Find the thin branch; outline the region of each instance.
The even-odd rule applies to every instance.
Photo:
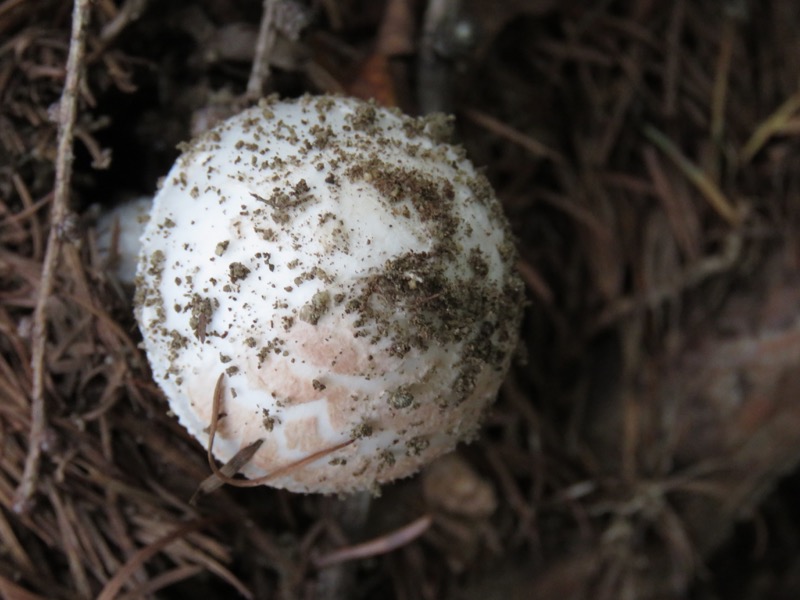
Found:
[[[65,82],[59,105],[58,122],[59,126],[56,165],[56,172],[50,230],[42,270],[42,276],[33,318],[31,424],[28,452],[21,481],[15,493],[14,508],[15,512],[25,512],[29,507],[31,498],[36,486],[46,425],[45,389],[45,356],[47,332],[47,305],[54,286],[55,271],[63,241],[62,236],[67,215],[72,172],[74,127],[76,117],[78,94],[85,46],[86,28],[89,17],[90,0],[74,0],[72,26]]]

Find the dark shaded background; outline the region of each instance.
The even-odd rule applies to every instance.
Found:
[[[457,116],[457,136],[493,181],[519,240],[520,266],[529,294],[522,350],[480,439],[436,471],[384,488],[357,540],[347,534],[340,500],[264,489],[221,489],[191,506],[187,501],[208,473],[204,453],[169,416],[140,351],[129,296],[97,257],[93,226],[98,213],[131,196],[151,193],[176,156],[176,144],[243,105],[262,8],[256,0],[95,1],[92,8],[77,122],[70,227],[48,313],[46,381],[48,424],[33,503],[15,512],[14,494],[30,444],[31,318],[41,280],[56,155],[53,107],[62,90],[69,39],[71,2],[2,0],[0,9],[0,597],[15,599],[96,597],[116,575],[127,598],[236,597],[232,586],[257,598],[539,599],[800,598],[800,478],[800,289],[798,240],[800,191],[800,4],[789,0],[657,1],[322,0],[283,4],[266,93],[342,92],[376,99],[414,113],[445,110]],[[370,538],[392,543],[392,533],[425,514],[435,523],[421,538],[388,554],[357,561],[343,585],[312,566],[315,558]]]

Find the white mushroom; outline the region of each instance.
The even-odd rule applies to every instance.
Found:
[[[143,196],[128,200],[115,206],[110,210],[101,214],[97,222],[97,248],[100,258],[120,282],[129,286],[134,284],[137,266],[137,259],[140,249],[140,238],[144,230],[152,204],[152,197]]]
[[[309,96],[293,101],[266,101],[228,120],[187,145],[157,195],[143,238],[138,270],[136,311],[153,374],[182,424],[203,444],[207,444],[215,383],[222,372],[227,376],[213,452],[223,462],[256,440],[264,441],[242,472],[254,479],[318,452],[354,439],[350,444],[270,481],[270,485],[300,492],[333,493],[372,489],[378,484],[409,475],[462,440],[474,438],[483,412],[495,398],[516,345],[523,301],[522,286],[514,270],[515,253],[506,220],[488,182],[465,157],[462,149],[441,141],[450,124],[444,116],[416,119],[354,99]]]

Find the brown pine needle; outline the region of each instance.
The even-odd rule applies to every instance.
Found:
[[[116,573],[107,583],[96,600],[112,600],[118,597],[120,590],[133,573],[159,552],[174,542],[207,525],[211,522],[210,518],[191,521],[181,526],[154,542],[136,552]],[[249,599],[253,597],[249,590],[240,582],[229,574],[225,579],[244,597]]]
[[[727,17],[723,24],[721,41],[712,93],[711,108],[711,124],[710,131],[712,140],[716,143],[720,143],[724,132],[731,63],[734,49],[735,23],[731,17]]]
[[[0,573],[0,597],[5,599],[24,600],[45,600],[45,597],[29,591],[18,585]]]
[[[424,515],[399,529],[369,541],[351,546],[339,549],[312,560],[315,567],[320,568],[328,567],[348,561],[376,556],[388,553],[408,544],[420,536],[431,527],[433,520],[432,515]]]
[[[696,165],[692,162],[679,150],[677,146],[662,133],[651,125],[646,125],[643,129],[644,136],[660,149],[676,166],[698,190],[715,212],[731,225],[736,226],[741,222],[742,215],[731,203],[715,183]]]
[[[218,378],[215,387],[212,405],[212,413],[207,450],[207,460],[212,473],[222,482],[235,487],[258,487],[274,479],[287,474],[332,453],[352,444],[355,440],[351,439],[313,453],[303,458],[288,464],[262,477],[251,479],[236,479],[228,476],[217,466],[213,456],[213,445],[218,425],[219,411],[224,390],[224,371]]]
[[[261,446],[264,440],[260,439],[241,449],[219,471],[229,477],[234,475],[240,471],[242,467],[248,463],[256,452]],[[214,491],[226,483],[216,475],[212,474],[202,481],[189,501],[190,504],[194,505],[200,495],[206,495]]]
[[[517,130],[492,116],[477,110],[467,108],[462,111],[465,116],[479,126],[512,143],[518,145],[537,158],[545,158],[557,163],[564,162],[563,157],[556,151],[539,141],[528,135]]]
[[[741,151],[741,161],[746,164],[753,159],[771,137],[780,132],[798,110],[800,110],[800,91],[789,97],[785,102],[757,127]]]
[[[196,565],[184,565],[162,573],[154,577],[133,591],[124,595],[119,597],[118,600],[136,600],[162,590],[167,587],[188,579],[203,572],[203,567]]]

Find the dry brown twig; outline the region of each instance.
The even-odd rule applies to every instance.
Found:
[[[42,270],[42,276],[34,314],[32,342],[32,370],[31,421],[28,452],[21,480],[15,493],[14,510],[20,514],[27,511],[36,486],[46,426],[45,387],[45,357],[47,333],[47,307],[49,298],[53,290],[56,267],[64,240],[64,225],[67,219],[72,171],[74,128],[76,117],[82,62],[85,50],[86,27],[89,17],[89,0],[75,0],[73,7],[72,25],[64,88],[59,102],[58,123],[59,127],[56,164],[56,172],[50,230]]]

